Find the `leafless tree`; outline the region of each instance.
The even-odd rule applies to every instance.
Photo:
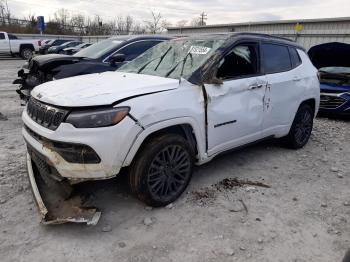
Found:
[[[125,22],[123,17],[122,16],[118,16],[116,22],[115,27],[117,34],[122,34],[125,30],[126,26],[126,22]]]
[[[128,35],[133,29],[134,24],[134,20],[132,16],[128,15],[125,18],[125,30]]]
[[[80,34],[84,34],[86,25],[85,27],[86,20],[84,15],[80,14],[75,14],[77,15],[73,15],[70,19],[70,25],[73,27],[74,31],[78,32]]]
[[[146,28],[150,33],[155,34],[158,32],[162,31],[163,28],[161,24],[162,19],[162,15],[160,13],[156,13],[152,11],[151,13],[152,17],[151,20],[149,20],[145,21],[145,24]]]
[[[202,22],[200,18],[193,18],[190,23],[192,27],[193,26],[201,26],[202,24]]]
[[[10,24],[11,22],[11,16],[12,16],[9,8],[7,0],[0,0],[0,19],[3,25],[4,24],[5,24],[7,19],[7,23]]]

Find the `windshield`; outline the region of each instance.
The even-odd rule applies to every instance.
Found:
[[[223,44],[224,40],[221,39],[217,40],[209,39],[211,40],[187,39],[178,39],[176,40],[166,41],[159,44],[150,49],[132,61],[121,67],[118,71],[133,73],[138,73],[178,79],[182,76],[187,79],[212,56],[217,49]]]
[[[336,74],[350,74],[350,67],[322,67],[324,68],[320,68],[319,71],[327,73]]]
[[[96,59],[101,57],[107,53],[111,51],[121,44],[123,41],[112,39],[108,39],[94,44],[74,54],[74,56],[91,58],[92,59]]]

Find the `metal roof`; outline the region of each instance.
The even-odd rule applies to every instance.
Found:
[[[239,23],[217,24],[201,26],[194,26],[174,27],[170,27],[166,28],[169,30],[180,29],[195,29],[206,28],[227,27],[243,26],[256,25],[262,25],[277,24],[281,24],[302,23],[316,23],[339,22],[350,21],[350,17],[337,17],[335,18],[329,18],[307,19],[302,19],[286,20],[264,21],[260,21]]]

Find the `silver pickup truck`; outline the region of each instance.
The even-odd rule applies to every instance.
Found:
[[[33,53],[34,52],[38,52],[40,44],[40,40],[36,39],[19,39],[14,35],[3,32],[0,31],[0,54],[8,54],[13,56],[16,55],[20,55],[22,58],[27,60],[32,57]]]

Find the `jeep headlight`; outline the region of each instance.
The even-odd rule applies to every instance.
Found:
[[[91,110],[84,110],[74,111],[69,114],[65,122],[69,123],[78,128],[89,128],[106,127],[115,125],[122,121],[128,114],[131,108],[128,107],[117,107],[113,108],[107,108]]]

